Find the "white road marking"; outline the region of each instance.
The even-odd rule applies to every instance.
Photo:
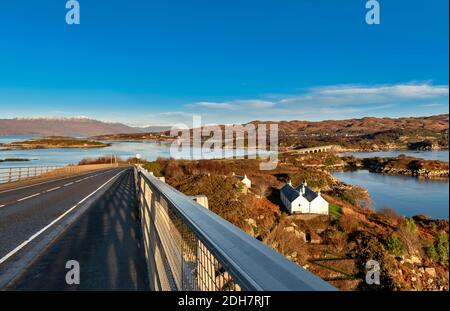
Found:
[[[90,194],[84,198],[79,202],[47,225],[34,234],[29,238],[23,242],[14,249],[7,254],[2,258],[0,260],[0,265],[36,238],[61,219],[68,214],[74,209],[84,202],[93,195],[101,189],[106,185],[112,180],[120,174],[121,174],[126,170],[123,170],[115,175],[110,179]]]
[[[0,205],[0,209],[1,208],[5,206],[7,205],[4,204],[2,205]]]
[[[46,192],[50,192],[61,188],[61,186],[59,186],[48,190],[46,190]]]
[[[38,193],[31,195],[17,200],[17,202],[19,202],[35,197],[41,194],[42,193]]]
[[[27,186],[24,186],[7,190],[1,191],[0,190],[0,194],[18,190],[29,188],[35,186],[41,185],[53,182],[60,181],[74,177],[74,175],[70,176],[58,179],[54,179],[47,181],[39,183],[32,184]],[[111,170],[109,169],[108,168],[106,172],[98,173],[96,175],[92,175],[95,176],[101,175],[109,171]],[[93,172],[88,172],[84,174],[89,174]],[[84,173],[80,174],[83,175]]]
[[[72,182],[65,184],[64,187],[69,186],[73,184],[73,182]]]

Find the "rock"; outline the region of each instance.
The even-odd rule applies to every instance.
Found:
[[[297,257],[297,252],[293,252],[291,255],[292,259],[293,258]]]
[[[427,283],[430,284],[434,283],[433,282],[433,279],[428,279]]]
[[[420,269],[419,267],[419,272],[423,274],[424,272],[425,274],[425,270],[422,266]]]
[[[291,227],[286,227],[285,226],[284,231],[289,232],[294,232],[295,230],[295,228],[290,226]]]
[[[300,239],[304,242],[306,242],[307,241],[306,236],[306,234],[305,233],[301,231],[295,230],[294,233],[296,237]]]
[[[422,214],[418,214],[420,215],[416,215],[412,217],[413,219],[414,220],[418,222],[423,221],[430,219],[430,216],[429,216]]]
[[[435,268],[429,267],[425,269],[425,273],[426,273],[432,277],[436,277],[437,276]]]
[[[422,262],[420,258],[416,256],[412,255],[414,256],[410,256],[412,257],[408,259],[405,259],[405,262],[411,264],[420,264]]]
[[[256,221],[254,219],[250,218],[244,220],[250,225],[254,227],[258,226],[257,225]]]
[[[321,243],[321,239],[318,237],[311,237],[310,243],[313,244],[319,244]]]
[[[293,222],[289,225],[295,228],[299,227],[294,223]]]
[[[414,282],[416,282],[417,278],[416,280],[416,277],[411,277],[411,281]]]

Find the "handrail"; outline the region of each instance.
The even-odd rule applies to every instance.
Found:
[[[64,166],[60,166],[52,165],[54,166],[18,166],[4,167],[0,166],[0,184],[4,183],[8,183],[21,180],[27,178],[34,177],[51,172]]]
[[[286,258],[211,211],[203,207],[187,196],[140,168],[135,168],[138,190],[140,197],[141,209],[149,208],[150,214],[156,215],[158,211],[150,209],[166,209],[180,218],[182,222],[194,235],[198,243],[202,244],[206,249],[208,260],[215,259],[213,275],[217,275],[217,271],[225,271],[237,285],[237,289],[245,290],[306,291],[318,290],[323,291],[336,290],[333,286],[301,267]],[[145,187],[148,187],[153,196],[150,206],[142,194],[146,191]],[[216,281],[212,279],[211,285],[205,286],[207,290],[222,290],[215,285]],[[205,266],[198,263],[201,259],[197,256],[197,275],[201,272],[199,267]],[[156,237],[162,232],[156,232]],[[163,204],[156,204],[156,202],[163,202]],[[164,249],[159,251],[164,254]],[[197,254],[200,250],[197,246]],[[194,287],[197,291],[200,287]],[[222,269],[217,268],[219,265]]]

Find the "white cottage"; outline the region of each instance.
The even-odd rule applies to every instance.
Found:
[[[233,177],[237,179],[248,188],[251,188],[251,180],[246,176],[248,175],[241,176],[237,175],[236,176],[234,172],[233,173]]]
[[[329,205],[327,201],[321,196],[320,192],[315,192],[307,186],[306,182],[295,188],[292,185],[290,181],[281,189],[280,194],[281,200],[286,208],[292,214],[299,213],[318,214],[329,215]]]

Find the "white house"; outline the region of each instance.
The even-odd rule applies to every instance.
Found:
[[[233,177],[237,179],[242,183],[248,188],[251,188],[251,180],[246,176],[248,175],[241,176],[237,175],[236,176],[234,172],[233,173]]]
[[[318,214],[329,215],[329,203],[321,196],[320,192],[314,192],[311,188],[307,187],[306,182],[295,188],[292,185],[290,181],[280,190],[280,196],[282,201],[284,205],[291,214],[299,213]]]

